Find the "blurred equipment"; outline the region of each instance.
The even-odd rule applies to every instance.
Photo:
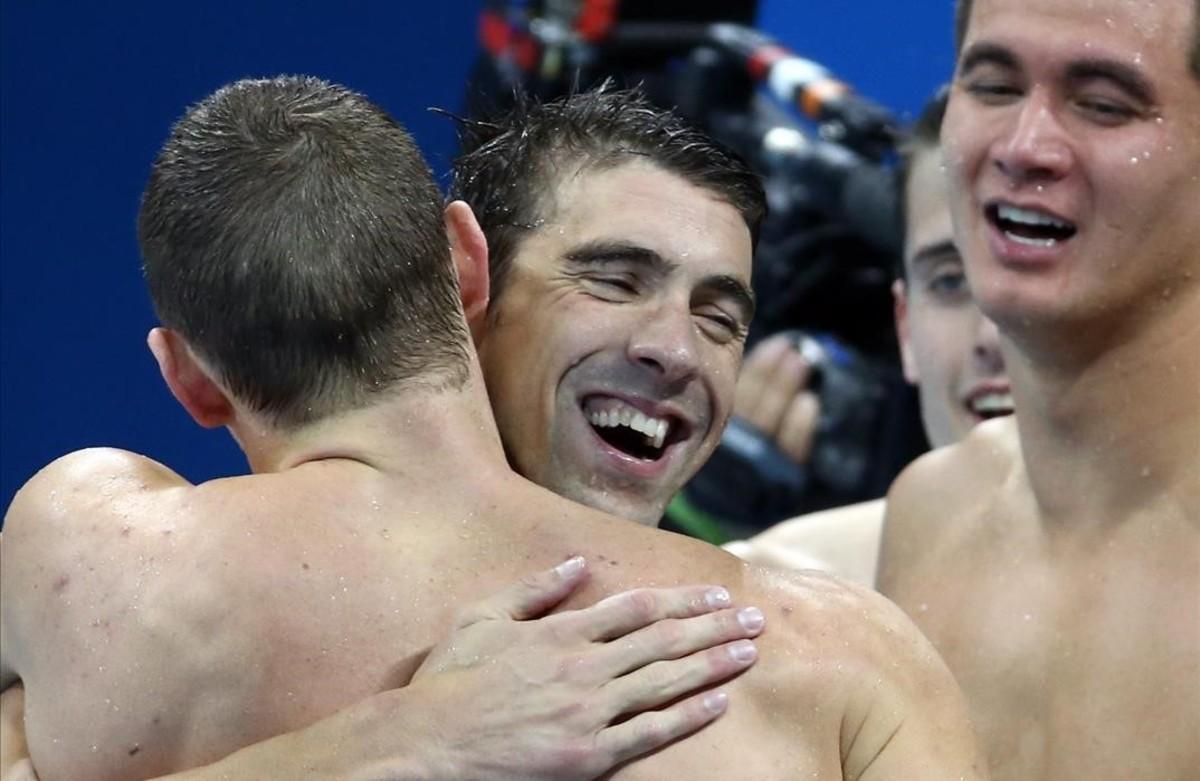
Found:
[[[805,470],[772,459],[773,446],[747,426],[734,425],[702,481],[689,488],[689,505],[727,519],[735,506],[738,534],[790,515],[877,496],[920,443],[889,444],[880,434],[888,401],[902,385],[897,366],[890,287],[899,241],[890,170],[898,130],[891,114],[832,76],[823,66],[803,58],[752,27],[758,3],[693,0],[655,3],[611,0],[487,0],[480,17],[481,54],[468,89],[468,115],[477,120],[506,107],[518,90],[547,99],[612,78],[626,86],[641,84],[652,101],[675,110],[741,156],[762,175],[770,209],[758,242],[753,283],[759,303],[750,345],[766,335],[786,330],[823,335],[803,342],[819,352],[823,418],[812,460]],[[750,499],[752,485],[761,486],[767,499]],[[903,414],[915,415],[915,407],[906,401]]]

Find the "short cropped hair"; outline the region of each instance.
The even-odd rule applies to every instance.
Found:
[[[924,106],[920,114],[899,146],[899,161],[895,171],[895,202],[897,209],[897,223],[900,227],[902,247],[907,232],[908,214],[908,186],[913,168],[919,156],[939,148],[940,134],[948,103],[949,89],[943,85]],[[897,260],[896,275],[898,279],[906,279],[906,268],[902,252]]]
[[[955,22],[955,38],[956,52],[960,52],[965,39],[973,5],[973,0],[958,0],[956,7]],[[1200,0],[1195,1],[1193,15],[1193,38],[1189,56],[1189,66],[1192,73],[1196,78],[1200,80]]]
[[[189,110],[174,128],[154,164],[140,208],[139,236],[149,291],[162,324],[179,332],[233,395],[277,427],[289,428],[368,403],[376,394],[400,382],[419,379],[439,388],[462,384],[467,376],[466,332],[443,222],[440,192],[411,137],[389,115],[361,95],[314,77],[292,76],[265,80],[243,80],[222,88]]]
[[[461,134],[462,152],[454,164],[450,198],[463,200],[473,209],[488,243],[492,298],[497,301],[522,238],[551,212],[560,173],[572,166],[606,169],[640,157],[708,191],[738,209],[755,242],[767,207],[761,180],[738,156],[692,127],[673,112],[654,106],[640,89],[616,90],[606,83],[596,89],[545,102],[518,94],[515,107],[503,116],[485,121],[464,121]]]

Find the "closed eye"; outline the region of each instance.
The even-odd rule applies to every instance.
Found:
[[[1081,98],[1076,103],[1080,111],[1102,124],[1116,125],[1138,116],[1138,111],[1124,104],[1105,99],[1095,98]]]
[[[701,327],[708,336],[718,343],[725,343],[744,337],[745,330],[738,319],[720,310],[706,310],[695,312],[696,316],[701,319]]]
[[[1002,103],[1020,96],[1021,92],[1020,88],[1008,82],[980,80],[965,85],[963,90],[985,103]]]

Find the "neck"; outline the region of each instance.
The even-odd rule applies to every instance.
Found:
[[[1018,340],[1004,343],[1005,362],[1012,380],[1025,472],[1042,516],[1050,524],[1057,520],[1110,525],[1128,519],[1140,510],[1166,503],[1200,501],[1200,382],[1200,295],[1161,312],[1098,349],[1054,349],[1044,343],[1036,350]]]
[[[419,387],[405,387],[381,394],[378,401],[368,406],[338,413],[292,431],[279,432],[248,416],[239,416],[229,429],[246,454],[253,473],[281,472],[314,461],[337,459],[359,462],[377,470],[416,481],[437,481],[449,473],[482,475],[497,470],[509,471],[478,368],[472,365],[470,378],[462,387],[449,390],[435,390]]]

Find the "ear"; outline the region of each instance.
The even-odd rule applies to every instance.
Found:
[[[477,338],[486,318],[490,293],[488,250],[485,237],[470,207],[464,201],[455,201],[446,206],[444,218],[452,256],[458,277],[461,298],[464,311],[473,338]]]
[[[894,308],[894,318],[899,344],[901,361],[905,378],[910,384],[918,385],[920,381],[914,354],[912,348],[908,318],[908,305],[906,284],[903,279],[897,279],[893,282],[892,289]]]
[[[159,366],[161,374],[172,394],[199,425],[206,428],[213,428],[225,425],[233,419],[234,411],[231,401],[219,384],[211,378],[206,370],[196,359],[186,341],[177,333],[169,329],[158,327],[150,331],[147,338],[147,344]]]

